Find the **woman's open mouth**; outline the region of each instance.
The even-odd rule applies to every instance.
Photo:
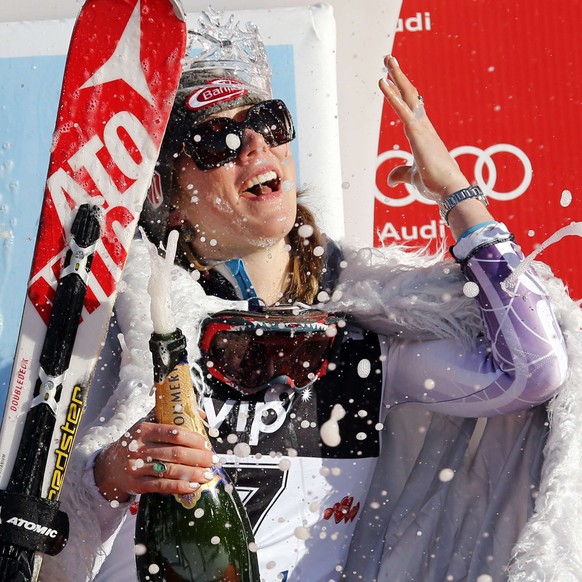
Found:
[[[252,178],[243,185],[243,192],[248,192],[256,196],[258,196],[271,193],[279,190],[281,182],[280,177],[273,171],[268,171]]]

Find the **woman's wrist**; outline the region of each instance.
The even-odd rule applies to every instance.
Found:
[[[457,206],[467,200],[474,199],[480,201],[484,206],[488,206],[488,201],[481,189],[477,186],[470,186],[456,191],[444,198],[439,204],[441,216],[446,223],[449,224],[448,215]]]
[[[108,457],[113,454],[111,448],[116,445],[112,445],[102,450],[95,459],[93,470],[94,477],[96,486],[101,495],[109,502],[115,501],[122,503],[129,501],[132,495],[120,488],[114,477],[115,473],[113,469],[111,459]]]

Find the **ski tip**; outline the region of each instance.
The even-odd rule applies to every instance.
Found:
[[[186,15],[183,8],[181,3],[180,0],[170,0],[173,10],[177,18],[185,22],[186,22]]]

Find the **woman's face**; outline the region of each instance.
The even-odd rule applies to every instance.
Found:
[[[172,227],[187,219],[196,232],[193,242],[195,250],[201,258],[226,259],[243,256],[260,248],[270,247],[283,240],[294,225],[296,214],[296,175],[294,162],[289,143],[273,147],[268,146],[262,135],[247,128],[244,132],[241,153],[235,161],[208,171],[201,171],[186,154],[182,153],[174,165],[175,181],[178,191],[174,201],[176,209],[170,217]],[[241,122],[245,117],[248,105],[220,112],[214,116],[233,118]]]

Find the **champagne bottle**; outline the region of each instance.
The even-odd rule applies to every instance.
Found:
[[[136,528],[136,557],[138,577],[141,582],[178,582],[185,581],[208,582],[258,582],[259,574],[256,553],[249,547],[254,541],[248,517],[239,497],[223,469],[213,467],[214,478],[190,494],[177,495],[143,494],[139,503]],[[202,435],[210,445],[209,437],[199,415],[187,360],[186,341],[181,331],[177,329],[170,333],[153,333],[150,342],[153,357],[156,391],[156,417],[158,422],[187,428]]]

